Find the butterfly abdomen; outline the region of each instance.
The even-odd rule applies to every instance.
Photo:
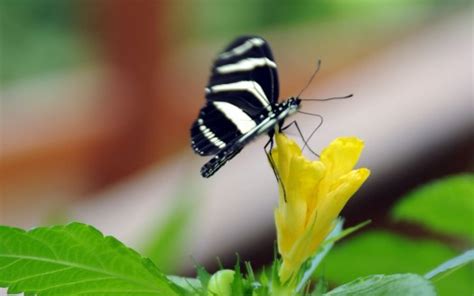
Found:
[[[243,146],[232,146],[227,149],[225,149],[220,152],[210,160],[204,165],[202,166],[201,171],[201,175],[206,178],[210,177],[222,167],[228,161],[234,157],[242,150]]]

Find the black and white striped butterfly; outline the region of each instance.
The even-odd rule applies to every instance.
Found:
[[[319,69],[320,63],[308,82],[299,95],[278,103],[279,89],[277,67],[268,43],[262,38],[257,36],[244,36],[236,39],[219,54],[213,65],[210,80],[206,88],[206,104],[200,111],[199,116],[193,124],[191,130],[192,146],[196,153],[205,156],[215,155],[201,168],[201,176],[210,177],[228,161],[240,152],[246,144],[263,134],[268,134],[270,139],[266,146],[273,143],[272,139],[276,128],[281,128],[285,119],[296,112],[319,117],[321,122],[313,131],[306,141],[304,139],[298,124],[294,121],[296,128],[305,142],[304,147],[317,129],[322,124],[322,116],[299,111],[301,101],[299,97],[312,80]],[[328,100],[349,98],[353,95],[323,99],[305,99],[305,101],[330,101]],[[267,156],[272,160],[267,151]],[[312,153],[316,153],[307,147]]]
[[[272,138],[276,128],[289,116],[299,109],[301,100],[297,97],[293,97],[278,104],[279,87],[276,64],[269,46],[265,40],[260,37],[252,36],[245,36],[238,38],[220,53],[213,65],[210,80],[206,88],[206,104],[201,110],[197,119],[192,126],[191,130],[192,146],[196,153],[204,156],[215,155],[201,169],[202,177],[210,177],[228,161],[241,151],[246,144],[260,135],[267,133]]]

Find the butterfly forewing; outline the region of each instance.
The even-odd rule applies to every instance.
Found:
[[[213,155],[231,145],[255,127],[262,119],[259,115],[270,112],[273,104],[277,101],[279,91],[276,65],[270,49],[265,40],[259,37],[248,36],[238,38],[222,51],[217,57],[213,65],[209,82],[206,88],[206,104],[201,110],[198,117],[191,128],[192,146],[195,151],[202,155]]]
[[[244,36],[238,38],[223,50],[217,57],[213,65],[210,80],[208,84],[208,88],[213,86],[239,82],[243,85],[243,82],[250,82],[250,88],[261,90],[270,104],[277,101],[279,94],[279,88],[277,71],[277,67],[270,48],[267,42],[262,37],[248,36]],[[259,106],[258,101],[253,105]]]

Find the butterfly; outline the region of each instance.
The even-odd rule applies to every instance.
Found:
[[[307,88],[319,69],[320,60],[316,69],[305,88],[296,96],[278,103],[279,89],[277,67],[268,43],[263,38],[256,36],[243,36],[237,38],[224,49],[217,57],[212,66],[210,79],[205,90],[206,103],[191,127],[191,145],[195,152],[202,156],[214,156],[201,167],[201,175],[206,178],[210,177],[215,173],[226,163],[235,156],[251,141],[263,134],[267,134],[270,138],[265,147],[273,145],[273,135],[278,127],[281,132],[284,120],[296,112],[319,117],[321,121],[305,142],[305,146],[314,133],[322,123],[321,115],[298,111],[301,104],[300,94]],[[350,98],[353,94],[343,97],[336,97],[324,99],[305,99],[305,101],[325,101]],[[297,123],[293,121],[303,140],[305,140]],[[267,151],[267,156],[271,162],[271,156]],[[317,154],[308,147],[313,154]]]
[[[217,57],[212,67],[210,80],[205,90],[206,103],[191,128],[191,145],[196,153],[203,156],[213,156],[201,169],[201,176],[209,177],[219,170],[222,166],[236,155],[251,141],[263,134],[268,134],[271,140],[276,128],[282,125],[285,118],[295,113],[300,107],[301,100],[297,97],[292,97],[278,104],[279,89],[277,67],[268,43],[262,38],[257,36],[242,36],[230,43]]]

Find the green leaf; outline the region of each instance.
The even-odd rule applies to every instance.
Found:
[[[323,295],[330,296],[346,295],[357,296],[398,296],[402,295],[407,296],[429,296],[436,295],[435,289],[428,280],[421,276],[413,274],[396,274],[392,275],[373,275],[358,279],[341,286]]]
[[[198,279],[181,277],[177,276],[168,276],[167,278],[175,284],[186,290],[187,292],[192,293],[199,294],[199,293],[202,289],[201,283]]]
[[[211,275],[202,265],[196,264],[196,268],[197,278],[200,282],[202,287],[206,288],[207,289],[211,276]]]
[[[445,262],[425,275],[425,278],[430,279],[431,279],[444,273],[461,267],[462,266],[472,261],[474,261],[474,249],[470,249],[472,250],[467,251],[461,255],[460,255]]]
[[[240,269],[240,258],[237,254],[237,261],[234,267],[233,281],[231,283],[231,291],[232,291],[231,295],[243,295],[244,287],[243,288],[244,285],[243,280],[244,282],[243,276]]]
[[[100,232],[91,226],[78,223],[71,224],[36,228],[27,232],[21,229],[4,226],[0,226],[0,287],[8,287],[8,293],[16,293],[25,292],[40,295],[102,295],[106,294],[121,295],[179,295],[181,290],[164,276],[149,259],[144,258],[111,236],[104,237]]]
[[[328,291],[328,283],[326,279],[322,276],[317,280],[316,287],[314,290],[311,295],[314,296],[321,296]]]
[[[254,272],[250,262],[248,261],[246,261],[244,262],[247,274],[248,280],[252,283],[256,282],[256,280]]]
[[[449,247],[437,241],[425,240],[410,240],[395,234],[378,231],[369,231],[334,246],[320,267],[329,282],[342,283],[354,280],[356,276],[367,276],[373,274],[415,273],[424,274],[438,264],[456,256],[456,252]],[[472,270],[465,268],[443,281],[436,282],[435,285],[441,295],[472,295]]]
[[[472,227],[472,217],[474,217],[474,174],[466,174],[445,178],[428,184],[410,193],[399,202],[393,210],[392,215],[394,219],[418,223],[430,229],[444,233],[461,236],[469,239],[474,242],[474,227]]]

